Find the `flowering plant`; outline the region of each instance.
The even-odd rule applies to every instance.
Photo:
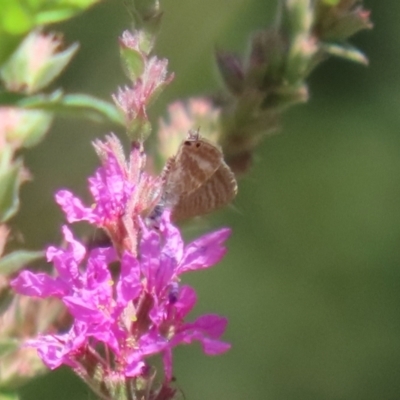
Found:
[[[128,178],[127,169],[120,165],[113,151],[118,140],[114,137],[109,137],[106,142],[96,142],[96,148],[104,151],[103,164],[89,180],[89,187],[95,201],[95,207],[85,207],[80,200],[67,190],[61,190],[56,195],[57,202],[61,205],[69,222],[84,220],[108,232],[111,239],[109,246],[87,249],[84,244],[75,239],[69,227],[65,225],[62,230],[66,248],[50,246],[46,252],[47,261],[53,264],[57,274],[37,273],[23,271],[11,284],[18,293],[41,298],[54,297],[60,299],[74,320],[66,333],[43,335],[27,341],[26,345],[36,348],[41,358],[49,368],[53,369],[63,364],[69,366],[88,382],[101,398],[110,399],[124,386],[126,391],[138,392],[143,385],[150,394],[148,398],[155,398],[155,393],[165,400],[175,392],[170,386],[172,378],[172,349],[177,345],[200,341],[205,353],[211,355],[220,354],[229,349],[230,345],[220,340],[228,320],[213,314],[204,315],[191,322],[186,321],[187,315],[196,303],[195,289],[180,283],[180,275],[186,272],[210,267],[221,260],[226,251],[224,244],[230,233],[226,228],[205,235],[185,246],[179,230],[171,223],[168,209],[163,213],[160,226],[156,228],[147,228],[138,210],[143,208],[143,203],[131,205],[129,201],[146,198],[145,193],[153,182],[145,173],[139,174],[144,155],[137,149],[132,149],[131,158],[136,163],[128,169],[141,179],[133,183]],[[147,361],[149,357],[160,353],[164,364],[164,380],[161,389],[156,390],[151,386],[155,375]],[[127,229],[121,229],[128,210],[136,214],[128,216],[137,222],[137,228],[133,228],[128,236]],[[135,234],[134,246],[131,239],[131,233]]]
[[[280,115],[287,107],[308,100],[307,76],[320,62],[333,55],[366,64],[366,56],[348,44],[348,38],[360,30],[372,27],[368,15],[357,0],[281,0],[274,27],[257,32],[251,39],[248,57],[242,58],[230,52],[217,50],[216,60],[225,88],[222,94],[176,102],[169,106],[169,118],[161,119],[151,158],[144,150],[144,142],[154,130],[148,109],[175,77],[168,70],[168,61],[152,54],[162,15],[158,0],[133,0],[128,6],[134,21],[134,29],[124,32],[119,40],[121,59],[130,83],[112,95],[115,105],[84,94],[66,94],[60,89],[47,93],[42,92],[64,69],[78,49],[76,43],[63,51],[60,35],[43,33],[43,26],[70,17],[95,1],[67,0],[53,9],[43,0],[33,0],[32,17],[29,24],[18,25],[18,43],[11,42],[16,33],[6,24],[0,27],[8,33],[1,38],[14,51],[0,53],[0,77],[4,90],[0,95],[5,106],[0,106],[0,251],[4,250],[9,231],[5,224],[19,209],[19,186],[30,177],[18,154],[20,148],[33,146],[43,138],[56,114],[72,114],[125,127],[131,145],[127,158],[117,135],[111,134],[93,144],[102,164],[87,182],[94,204],[89,206],[67,189],[57,191],[55,199],[70,224],[85,221],[104,237],[88,241],[75,237],[69,224],[62,226],[63,244],[48,246],[44,253],[51,270],[46,272],[24,269],[28,264],[41,258],[43,252],[13,251],[0,259],[0,304],[8,329],[0,328],[0,335],[6,339],[5,356],[0,362],[0,389],[14,389],[43,370],[32,353],[23,353],[23,349],[34,349],[50,370],[65,364],[79,375],[100,399],[164,400],[176,398],[172,363],[173,349],[178,345],[199,342],[207,355],[223,354],[231,345],[221,339],[227,325],[227,318],[209,313],[192,320],[187,316],[197,302],[196,290],[180,281],[182,273],[212,267],[223,258],[230,229],[222,228],[186,244],[177,225],[178,220],[203,215],[230,203],[237,193],[236,176],[248,172],[255,150],[264,136],[277,129]],[[160,373],[154,360],[161,357],[163,367]],[[26,296],[36,299],[28,302]]]

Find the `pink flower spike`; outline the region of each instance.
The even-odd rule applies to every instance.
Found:
[[[112,96],[113,100],[123,113],[128,127],[137,122],[136,119],[143,121],[147,121],[147,108],[155,99],[165,86],[171,82],[173,78],[173,74],[170,74],[167,78],[167,70],[168,60],[154,57],[145,60],[144,72],[134,83],[132,87],[119,88],[117,94]]]

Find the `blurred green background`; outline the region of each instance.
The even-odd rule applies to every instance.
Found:
[[[224,338],[234,345],[228,354],[213,358],[205,357],[197,346],[176,349],[174,366],[178,384],[188,400],[221,399],[317,400],[344,399],[400,399],[400,50],[400,1],[371,1],[364,2],[372,11],[373,31],[361,33],[352,41],[370,57],[369,68],[334,59],[322,65],[312,76],[310,82],[311,99],[307,105],[298,106],[286,113],[281,134],[268,138],[260,147],[251,173],[240,181],[238,196],[233,207],[207,219],[200,229],[209,230],[215,226],[227,225],[233,228],[228,255],[218,267],[185,277],[200,292],[196,313],[216,312],[229,317],[229,328]],[[155,120],[165,113],[166,104],[172,100],[214,91],[220,86],[212,54],[216,45],[243,52],[249,32],[269,24],[275,12],[275,0],[161,0],[165,14],[156,54],[170,59],[170,68],[177,76],[152,110]],[[28,247],[36,249],[60,239],[59,227],[63,217],[53,201],[53,192],[60,187],[68,187],[86,196],[86,178],[98,164],[90,143],[95,137],[102,137],[111,128],[77,120],[58,119],[43,143],[25,154],[25,160],[35,179],[22,188],[22,208],[14,223],[14,231],[20,231]],[[69,92],[85,91],[108,100],[117,87],[126,83],[119,64],[117,38],[130,23],[121,2],[115,0],[101,3],[86,13],[58,27],[65,35],[67,42],[80,41],[81,50],[59,82]],[[64,369],[38,379],[22,389],[22,400],[76,400],[94,398],[77,377]],[[189,225],[187,231],[192,237],[201,231]]]

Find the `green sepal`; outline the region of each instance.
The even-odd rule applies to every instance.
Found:
[[[126,75],[131,81],[134,81],[144,73],[145,67],[145,60],[142,54],[137,50],[131,48],[125,47],[122,43],[120,46],[120,54],[123,68]]]
[[[324,43],[320,45],[322,50],[330,55],[346,59],[353,62],[359,63],[364,65],[368,65],[369,63],[368,59],[360,50],[353,46],[347,43],[336,44],[334,43]]]
[[[303,81],[307,73],[310,64],[318,49],[310,36],[300,35],[294,39],[292,43],[286,59],[284,73],[283,77],[285,82],[288,82],[293,85],[297,85]]]
[[[15,142],[20,144],[20,146],[27,148],[35,146],[41,141],[51,125],[53,118],[50,113],[37,110],[28,110],[20,109],[16,111],[19,113],[19,122],[13,131],[7,133],[7,140],[11,142]]]
[[[308,101],[309,96],[307,87],[304,83],[296,86],[282,86],[278,88],[274,91],[267,94],[263,101],[261,105],[261,109],[267,110],[282,111],[290,106],[300,103],[304,103]]]
[[[160,10],[159,0],[124,0],[124,3],[127,9],[133,20],[133,24],[135,28],[145,33],[151,37],[155,38],[154,37],[159,31],[163,14]]]
[[[150,134],[152,129],[150,122],[146,119],[136,118],[135,119],[131,121],[129,125],[127,127],[127,135],[128,137],[131,142],[141,141],[141,142],[145,141]]]
[[[281,0],[282,5],[281,6],[282,12],[281,27],[287,38],[291,41],[295,39],[299,35],[309,34],[313,18],[313,14],[314,8],[312,0],[305,0],[287,1]]]
[[[37,92],[44,88],[54,81],[56,77],[60,74],[69,63],[77,51],[79,47],[78,43],[74,43],[65,50],[56,54],[49,58],[47,64],[46,62],[36,75],[32,79],[30,94],[31,93]]]
[[[151,96],[148,97],[147,102],[147,107],[150,107],[157,99],[167,86],[173,78],[174,76],[172,73],[169,78],[156,86],[156,89],[152,92]]]
[[[3,256],[0,260],[0,275],[9,276],[13,274],[32,262],[44,257],[44,251],[36,251],[18,250]]]
[[[281,72],[284,65],[285,57],[285,41],[280,32],[276,29],[273,28],[257,32],[251,37],[251,47],[248,65],[248,69],[246,73],[246,87],[249,83],[258,88],[264,89],[270,86],[271,83],[277,83],[281,81]]]

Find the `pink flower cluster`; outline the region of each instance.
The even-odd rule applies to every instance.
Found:
[[[115,153],[116,138],[109,138],[107,142],[96,143],[97,148],[103,150],[101,156],[103,164],[89,180],[89,187],[95,201],[94,207],[87,207],[69,191],[63,190],[56,194],[57,201],[62,207],[69,222],[84,220],[106,231],[111,239],[110,246],[88,249],[74,237],[69,227],[65,226],[61,229],[67,246],[61,247],[50,246],[47,250],[47,261],[53,264],[55,270],[53,274],[25,270],[11,284],[17,292],[29,296],[44,298],[52,296],[61,300],[73,318],[72,324],[66,333],[45,334],[26,343],[35,348],[46,365],[52,370],[63,364],[71,367],[82,375],[92,363],[101,368],[103,373],[123,378],[141,376],[148,369],[150,356],[159,355],[163,358],[165,382],[172,380],[172,351],[175,346],[198,341],[207,355],[223,354],[231,346],[220,340],[228,322],[225,318],[212,314],[204,315],[189,323],[186,317],[196,303],[195,289],[180,283],[180,276],[185,272],[208,268],[220,261],[226,251],[224,244],[231,231],[225,228],[205,235],[185,245],[180,232],[170,221],[168,211],[164,211],[159,228],[153,229],[146,226],[141,217],[143,193],[155,182],[142,171],[142,160],[135,148],[130,157],[131,163],[123,162],[120,155]],[[115,235],[128,223],[120,221],[128,218],[136,221],[132,226],[135,233],[137,247],[133,248],[116,242],[126,240],[122,235]]]

